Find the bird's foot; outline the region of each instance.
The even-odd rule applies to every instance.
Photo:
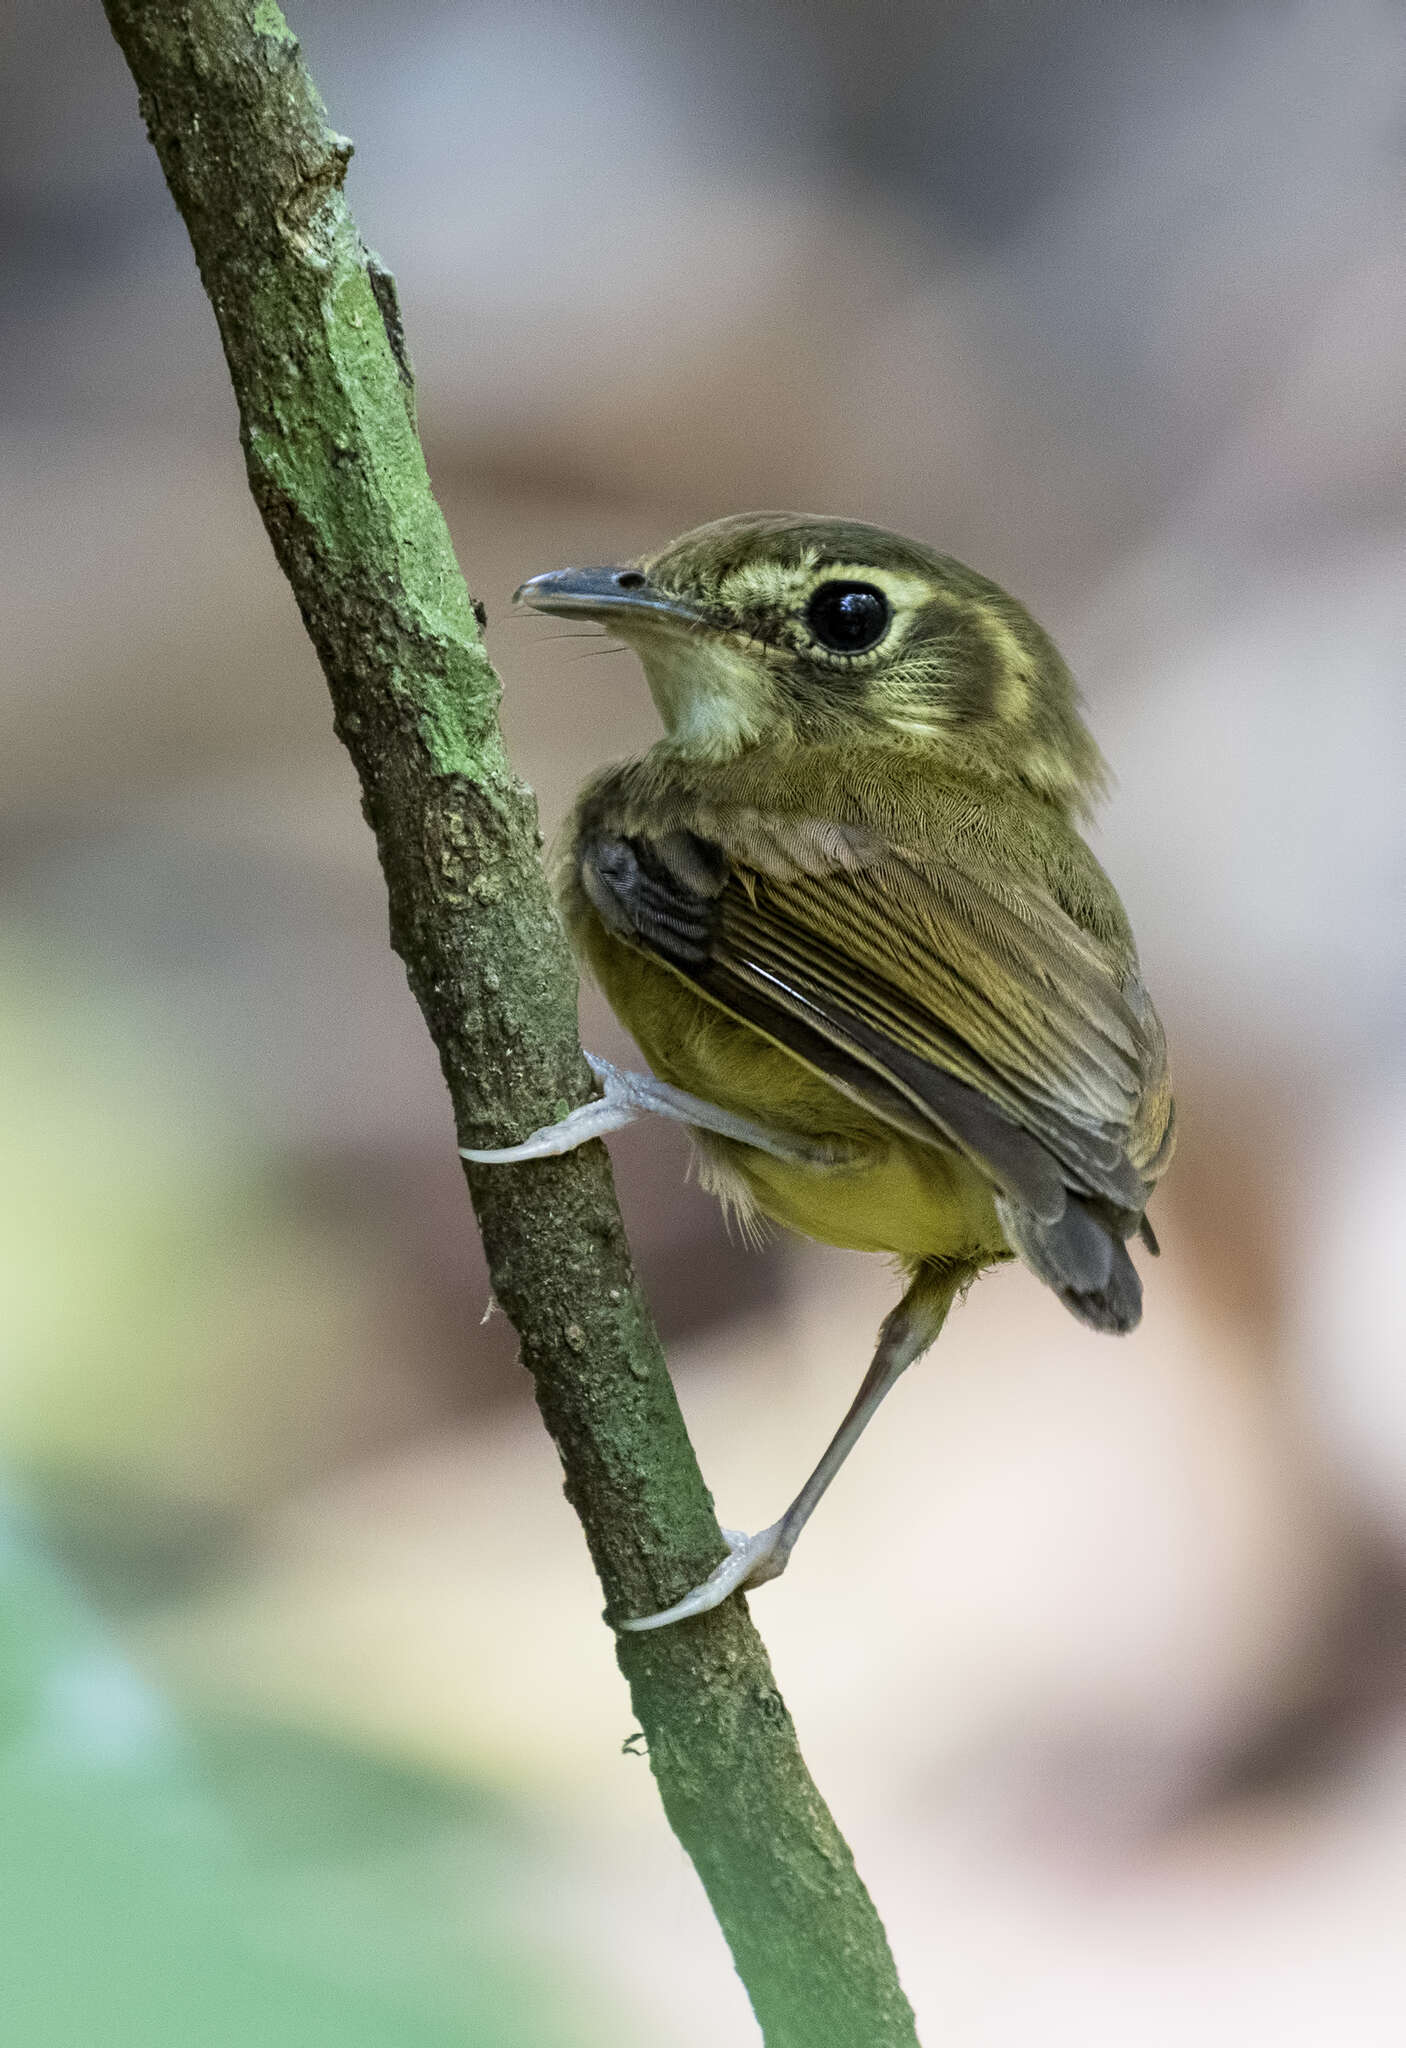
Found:
[[[515,1145],[488,1149],[461,1148],[461,1156],[475,1164],[511,1164],[560,1155],[627,1125],[641,1115],[656,1114],[728,1137],[785,1160],[819,1166],[837,1163],[835,1148],[811,1143],[726,1111],[650,1075],[629,1072],[587,1052],[586,1059],[603,1093],[553,1124],[543,1127]]]
[[[750,1538],[743,1532],[723,1529],[722,1534],[729,1547],[729,1554],[707,1579],[669,1608],[655,1614],[619,1623],[623,1630],[639,1632],[661,1628],[712,1610],[739,1589],[752,1588],[780,1575],[790,1554],[790,1544],[784,1542],[786,1517]]]
[[[557,1122],[540,1128],[518,1143],[497,1149],[460,1148],[460,1156],[476,1164],[514,1164],[564,1154],[592,1140],[625,1126],[641,1114],[643,1108],[628,1085],[646,1078],[630,1075],[587,1053],[586,1058],[602,1090],[601,1095],[573,1110]]]

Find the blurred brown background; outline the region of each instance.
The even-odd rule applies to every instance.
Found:
[[[356,138],[350,202],[399,282],[431,467],[503,675],[509,743],[553,824],[588,767],[648,745],[654,720],[634,662],[508,615],[510,589],[541,568],[628,557],[707,517],[765,505],[847,513],[917,533],[1011,586],[1060,640],[1119,781],[1096,842],[1130,909],[1171,1041],[1182,1118],[1142,1331],[1125,1345],[1089,1337],[1020,1273],[989,1278],[885,1412],[759,1616],[813,1767],[857,1849],[929,2038],[962,2043],[1398,2043],[1406,2000],[1406,1670],[1401,1657],[1406,1526],[1406,1090],[1400,1027],[1403,736],[1401,119],[1406,37],[1386,0],[878,5],[501,5],[325,0],[291,12],[335,123]],[[247,495],[213,318],[93,0],[11,0],[0,24],[7,116],[0,128],[0,854],[0,1119],[6,1132],[0,1440],[15,1486],[145,1675],[179,1703],[324,1735],[506,1801],[528,1846],[492,1878],[528,1952],[589,1976],[613,2039],[681,2048],[751,2036],[718,1936],[654,1805],[588,1565],[477,1248],[434,1059],[386,940],[382,888],[319,676]],[[723,1519],[752,1528],[777,1512],[847,1401],[894,1283],[873,1263],[789,1241],[747,1252],[689,1180],[678,1134],[639,1126],[613,1142],[625,1210]],[[587,993],[586,1042],[618,1053],[620,1034]],[[446,1917],[476,1910],[468,1880],[439,1895]]]

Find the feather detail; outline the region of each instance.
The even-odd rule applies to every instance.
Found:
[[[576,846],[576,885],[610,932],[682,975],[708,1000],[771,1040],[904,1137],[961,1153],[991,1186],[1008,1243],[1080,1317],[1103,1329],[1131,1329],[1140,1312],[1140,1288],[1122,1241],[1138,1229],[1151,1185],[1170,1153],[1171,1108],[1160,1023],[1142,985],[1120,906],[1071,826],[1045,812],[1039,858],[997,862],[980,789],[946,807],[943,838],[881,829],[898,822],[864,801],[867,763],[852,754],[846,802],[833,817],[820,802],[790,811],[725,798],[753,794],[733,763],[700,788],[696,771],[660,795],[657,763],[640,764],[648,800],[640,802],[635,771],[613,771],[582,802]]]

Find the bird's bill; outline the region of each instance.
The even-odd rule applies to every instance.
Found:
[[[681,600],[656,590],[640,570],[630,567],[602,566],[564,569],[543,573],[524,582],[514,593],[513,604],[551,615],[586,617],[613,625],[617,630],[650,623],[690,626],[701,623],[699,614]]]

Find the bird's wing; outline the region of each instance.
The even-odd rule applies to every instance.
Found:
[[[1121,1240],[1137,1227],[1165,1147],[1169,1111],[1162,1032],[1129,955],[1118,959],[1035,885],[964,862],[912,854],[829,825],[711,813],[698,831],[681,827],[653,836],[587,824],[577,850],[582,884],[604,922],[893,1124],[963,1151],[994,1185],[1014,1247],[1087,1319],[1118,1328],[1136,1319],[1136,1281]],[[1116,1267],[1123,1295],[1100,1306]]]

